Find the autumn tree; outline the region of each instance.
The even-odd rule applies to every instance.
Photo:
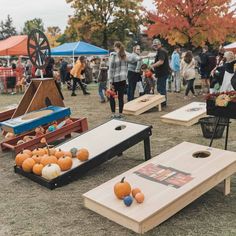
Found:
[[[7,19],[5,21],[1,21],[0,24],[0,40],[3,39],[5,39],[9,37],[17,34],[15,27],[13,25],[13,21],[11,17],[9,16],[11,15],[7,15]]]
[[[41,18],[34,18],[34,19],[26,21],[24,24],[23,32],[21,33],[25,34],[29,34],[33,29],[38,29],[44,32],[44,26],[43,22]]]
[[[59,27],[57,26],[51,26],[53,27],[48,27],[46,31],[46,35],[48,39],[49,43],[51,47],[55,47],[59,45],[60,44],[57,40],[61,37],[61,31]]]
[[[178,43],[184,45],[185,43],[188,47],[195,46],[202,46],[207,42],[211,44],[224,42],[227,36],[235,33],[236,31],[235,24],[236,26],[235,9],[231,0],[155,0],[156,12],[149,12],[148,15],[151,23],[148,28],[148,32],[149,36],[159,35],[164,38],[167,39],[170,44]]]
[[[66,30],[66,34],[70,36],[70,40],[73,41],[80,39],[87,41],[106,48],[113,43],[114,40],[119,40],[124,41],[128,37],[127,33],[127,29],[135,35],[140,30],[140,26],[142,21],[141,12],[141,6],[142,0],[103,0],[99,1],[95,0],[66,0],[68,4],[69,2],[75,10],[75,15],[69,19],[69,26]]]

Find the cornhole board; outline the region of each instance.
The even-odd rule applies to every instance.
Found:
[[[64,107],[62,96],[56,85],[56,83],[54,79],[45,78],[43,79],[32,79],[32,80],[24,95],[19,104],[12,117],[13,118],[15,118],[23,115],[30,112],[42,109],[43,108],[53,105],[53,106]]]
[[[47,133],[23,143],[19,144],[17,144],[18,141],[23,139],[23,137],[27,135],[30,136],[35,136],[35,131],[30,131],[21,135],[19,135],[11,139],[2,141],[0,144],[2,151],[11,150],[16,154],[23,150],[23,149],[27,149],[32,150],[39,147],[43,147],[45,145],[40,142],[43,137],[46,138],[48,144],[52,143],[53,142],[62,138],[71,138],[71,133],[75,132],[78,133],[82,133],[88,130],[88,126],[87,119],[85,118],[70,118],[72,121],[72,123],[66,125],[61,128],[51,132]],[[49,125],[44,126],[45,131],[47,129]],[[58,123],[60,122],[59,120]]]
[[[16,109],[17,105],[13,105],[5,107],[0,110],[0,122],[10,119],[14,113]]]
[[[113,119],[75,138],[56,147],[58,149],[65,151],[70,151],[70,149],[75,147],[78,149],[82,148],[86,148],[90,153],[88,161],[84,162],[79,161],[77,158],[73,158],[73,164],[72,169],[62,172],[60,176],[50,181],[47,180],[39,176],[29,173],[24,172],[20,167],[15,166],[15,172],[27,177],[36,182],[50,189],[53,189],[62,186],[71,182],[87,172],[91,169],[112,158],[120,154],[129,148],[142,141],[144,141],[144,147],[145,161],[151,158],[150,146],[150,142],[149,138],[151,135],[151,126],[144,125],[128,122]]]
[[[5,131],[10,132],[16,134],[20,134],[29,130],[31,130],[37,127],[51,122],[65,117],[70,116],[71,113],[69,108],[52,106],[50,106],[40,110],[28,113],[18,117],[1,122],[1,128]]]
[[[224,191],[225,195],[230,194],[230,176],[236,172],[236,153],[223,150],[206,147],[201,145],[184,142],[176,146],[144,163],[141,164],[97,187],[88,192],[83,195],[85,207],[113,221],[138,233],[144,233],[158,225],[169,218],[221,182],[225,182]],[[116,183],[120,181],[122,177],[126,177],[126,181],[130,183],[133,188],[139,187],[145,195],[145,199],[143,203],[139,204],[134,200],[133,204],[129,207],[125,206],[122,200],[117,199],[113,192],[113,188]],[[209,152],[210,156],[205,158],[196,158],[192,155],[199,151]]]
[[[166,123],[181,125],[186,126],[191,126],[199,121],[199,119],[206,116],[206,103],[200,102],[193,102],[176,110],[165,115],[161,116],[161,121],[162,121]]]
[[[165,102],[165,96],[159,94],[157,95],[153,95],[147,94],[133,100],[129,102],[124,105],[123,113],[125,114],[134,115],[139,115],[151,109],[152,108],[157,106],[159,111],[161,111],[161,103]]]

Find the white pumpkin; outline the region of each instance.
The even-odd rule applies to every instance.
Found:
[[[58,164],[47,164],[42,170],[42,177],[48,180],[51,180],[57,177],[61,174],[61,170]]]

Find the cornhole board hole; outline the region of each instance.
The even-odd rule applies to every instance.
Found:
[[[85,118],[70,118],[72,121],[72,123],[63,126],[63,127],[52,132],[47,133],[23,143],[17,144],[18,141],[23,139],[26,136],[35,136],[35,131],[31,131],[15,137],[11,139],[3,141],[0,144],[2,151],[11,150],[16,154],[23,150],[23,149],[27,149],[32,150],[38,147],[42,147],[45,145],[40,142],[43,137],[45,137],[49,145],[51,143],[62,138],[71,138],[71,134],[74,132],[78,133],[82,133],[88,130],[88,126],[87,119]],[[47,126],[44,126],[45,130],[47,129],[49,125],[45,125]],[[59,120],[58,123],[59,125]]]
[[[193,102],[176,110],[165,115],[161,116],[161,121],[165,122],[166,123],[181,125],[186,126],[191,126],[199,121],[199,119],[206,116],[206,103],[198,102]]]
[[[157,95],[152,95],[148,94],[137,98],[129,102],[124,105],[123,113],[125,114],[134,115],[139,115],[153,108],[154,107],[158,107],[158,110],[161,111],[161,103],[165,102],[165,96],[159,94]]]
[[[0,111],[0,122],[10,119],[14,113],[16,109],[17,105],[11,105],[13,106],[8,106],[4,108],[3,107]]]
[[[28,113],[18,117],[5,121],[1,122],[1,127],[4,131],[9,132],[16,134],[20,134],[29,130],[31,130],[37,127],[51,122],[65,117],[70,116],[71,113],[69,108],[52,106],[50,106],[40,110]]]
[[[47,180],[39,176],[29,173],[24,172],[21,168],[15,166],[15,172],[27,177],[36,182],[50,189],[53,189],[62,186],[71,182],[77,179],[91,169],[112,158],[120,154],[129,148],[142,141],[144,141],[144,147],[145,161],[151,158],[150,146],[150,142],[149,138],[151,135],[151,126],[137,124],[113,119],[75,138],[56,147],[58,149],[65,151],[70,151],[70,149],[74,147],[78,149],[82,148],[86,148],[90,153],[88,161],[82,162],[77,159],[78,158],[73,158],[73,165],[71,169],[67,171],[62,172],[60,176],[50,181]]]
[[[184,142],[176,146],[144,163],[141,164],[97,187],[88,192],[83,195],[85,206],[95,212],[113,221],[138,233],[144,233],[158,225],[169,218],[199,197],[221,182],[225,181],[224,191],[225,195],[230,194],[230,176],[236,172],[236,153],[195,144]],[[138,204],[135,200],[130,207],[126,207],[122,200],[117,199],[113,192],[113,186],[123,178],[121,177],[126,177],[126,181],[128,181],[133,188],[137,187],[141,189],[145,196],[145,200],[142,204]]]
[[[12,117],[13,118],[21,116],[27,113],[41,109],[51,105],[60,107],[64,107],[64,105],[61,94],[57,87],[54,79],[49,79],[46,78],[42,79],[32,79],[32,80],[24,95],[19,104]]]

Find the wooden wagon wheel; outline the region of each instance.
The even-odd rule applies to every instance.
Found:
[[[51,54],[50,47],[49,43],[47,38],[43,32],[37,29],[33,29],[28,36],[27,47],[28,55],[30,60],[34,66],[36,66],[37,69],[42,69],[46,68],[48,62]]]

